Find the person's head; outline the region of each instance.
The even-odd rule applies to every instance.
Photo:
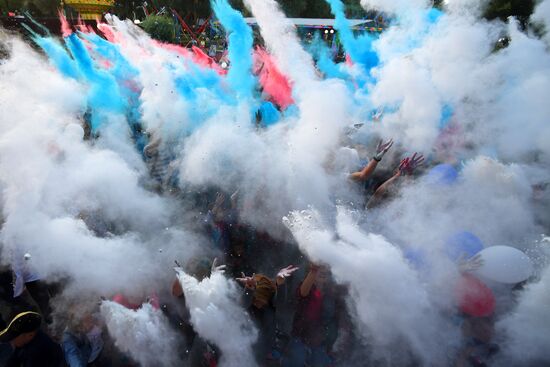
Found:
[[[194,277],[201,282],[205,278],[209,276],[210,274],[211,263],[207,257],[196,257],[189,260],[185,266],[184,269],[186,273]]]
[[[330,268],[328,266],[324,265],[320,265],[312,264],[310,270],[316,272],[315,283],[315,285],[319,288],[323,288],[327,286],[329,284],[331,276]]]
[[[99,311],[99,304],[95,297],[83,297],[79,299],[74,299],[65,307],[64,312],[68,318],[66,325],[68,327],[73,331],[81,333],[85,333],[91,330],[97,323],[95,317]]]
[[[273,281],[264,275],[258,274],[254,276],[256,283],[256,287],[253,298],[253,304],[255,308],[261,309],[265,307],[270,304],[274,295],[276,291],[276,287]]]
[[[319,286],[323,286],[325,285],[329,282],[330,278],[330,269],[329,271],[328,267],[322,266],[318,271],[316,280],[316,284]]]
[[[231,246],[231,254],[233,257],[237,257],[239,258],[244,256],[245,252],[245,246],[243,242],[237,242]]]
[[[0,342],[7,342],[11,343],[13,347],[18,348],[22,347],[30,342],[36,335],[40,327],[42,319],[41,315],[39,313],[32,311],[26,311],[14,314],[12,317],[8,318],[9,322],[6,328],[0,332]]]

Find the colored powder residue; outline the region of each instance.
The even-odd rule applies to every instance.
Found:
[[[223,69],[215,60],[206,54],[203,50],[196,46],[192,46],[192,53],[193,61],[199,65],[210,68],[217,72],[220,75],[226,75],[228,70]]]
[[[281,113],[277,109],[273,103],[269,102],[265,102],[260,105],[259,111],[259,122],[267,127],[276,123],[281,119]]]
[[[212,7],[213,11],[228,35],[228,57],[231,65],[226,78],[228,84],[231,88],[240,98],[251,99],[252,97],[256,81],[252,71],[253,59],[252,55],[253,51],[253,37],[251,28],[246,22],[242,14],[231,7],[227,0],[212,0]]]
[[[373,48],[374,37],[368,33],[366,33],[358,37],[355,37],[349,21],[345,16],[344,9],[344,5],[341,0],[325,0],[328,2],[335,17],[334,27],[338,32],[338,36],[347,54],[354,63],[362,66],[367,74],[369,74],[371,69],[379,64],[379,60],[377,54]]]
[[[97,27],[103,34],[106,39],[110,42],[115,43],[119,43],[119,36],[118,36],[110,25],[97,21]]]
[[[65,76],[77,80],[81,79],[81,75],[75,62],[67,52],[65,48],[54,39],[47,37],[41,37],[37,36],[33,38],[34,42],[44,51],[53,65]]]
[[[124,114],[127,104],[121,95],[120,90],[114,77],[108,73],[94,66],[94,62],[83,42],[74,32],[71,36],[65,38],[66,44],[78,66],[81,74],[90,87],[88,94],[88,104],[92,111],[91,126],[93,132],[97,131],[102,124],[107,120],[107,114],[112,113]]]
[[[59,12],[59,18],[61,25],[61,29],[62,35],[63,37],[67,37],[71,35],[73,32],[64,14],[60,11]]]
[[[281,73],[271,55],[270,55],[262,48],[258,47],[255,51],[255,56],[257,61],[258,67],[259,80],[265,94],[267,94],[274,103],[284,110],[290,105],[294,103],[292,96],[292,89],[291,84],[287,77]]]

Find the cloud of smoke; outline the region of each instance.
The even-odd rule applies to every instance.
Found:
[[[547,347],[548,335],[550,331],[550,319],[542,306],[548,304],[550,295],[549,286],[549,280],[550,268],[547,268],[541,276],[541,279],[536,283],[529,285],[526,289],[522,291],[518,306],[515,311],[506,317],[497,324],[497,330],[501,331],[509,339],[506,344],[508,348],[504,352],[499,365],[505,365],[511,361],[518,365],[532,365],[543,364],[550,360],[550,355]]]
[[[550,2],[547,0],[542,0],[536,7],[534,12],[532,16],[533,21],[542,23],[545,28],[544,31],[544,38],[549,45],[550,41],[550,34],[549,29],[550,25]]]
[[[252,345],[256,340],[258,333],[248,315],[240,304],[238,288],[236,282],[226,278],[222,272],[214,271],[210,276],[200,281],[178,269],[178,278],[184,291],[186,303],[191,315],[191,322],[199,334],[206,339],[216,344],[221,350],[221,365],[231,367],[256,365]]]
[[[533,244],[540,234],[548,231],[550,137],[548,96],[550,92],[550,63],[547,43],[519,30],[514,20],[490,22],[478,19],[479,9],[472,1],[447,1],[443,13],[428,8],[424,1],[363,1],[363,5],[393,13],[395,22],[367,47],[380,61],[364,69],[335,63],[318,65],[326,79],[317,70],[312,57],[300,44],[294,27],[273,0],[245,0],[247,6],[257,20],[266,45],[266,57],[290,82],[293,104],[273,126],[255,127],[245,96],[259,105],[263,102],[252,91],[257,80],[250,74],[252,54],[250,30],[224,0],[216,3],[219,16],[231,34],[232,66],[227,76],[199,53],[156,43],[135,26],[111,16],[101,27],[112,43],[91,34],[71,34],[64,44],[47,37],[36,38],[51,63],[17,39],[10,39],[10,57],[0,62],[0,172],[4,222],[2,233],[4,261],[16,263],[26,251],[33,255],[29,262],[46,279],[70,278],[70,288],[109,296],[121,290],[140,297],[169,283],[172,260],[185,260],[207,250],[207,241],[195,234],[171,196],[153,193],[133,128],[139,123],[170,152],[172,167],[179,171],[178,184],[186,193],[209,185],[236,195],[241,221],[282,237],[288,234],[280,219],[292,212],[285,222],[303,251],[313,260],[329,264],[337,282],[349,286],[348,305],[364,343],[372,347],[372,359],[400,366],[413,359],[423,365],[445,365],[447,352],[458,346],[460,329],[448,321],[455,308],[452,289],[459,270],[446,253],[448,237],[466,230],[476,235],[485,246],[508,245],[524,250],[532,259],[547,258],[547,253]],[[232,366],[254,365],[252,346],[257,334],[239,303],[235,283],[218,273],[200,282],[184,273],[178,273],[197,333],[223,350],[222,363]],[[373,141],[380,136],[395,139],[397,143],[379,167],[390,172],[403,155],[418,150],[426,155],[428,166],[445,162],[457,168],[457,180],[452,184],[433,183],[428,172],[419,172],[416,181],[401,177],[385,202],[362,213],[334,205],[342,196],[361,201],[347,178],[361,159],[374,156]],[[525,352],[530,362],[547,362],[548,323],[545,315],[549,273],[544,261],[538,262],[535,277],[515,300],[502,301],[511,313],[498,313],[504,355],[515,361]],[[105,301],[102,308],[110,332],[123,350],[143,365],[155,364],[150,358],[169,346],[147,338],[171,335],[161,315],[146,304],[137,313]],[[85,142],[81,124],[88,118],[99,135]],[[499,301],[511,293],[507,288],[488,283]],[[344,30],[346,52],[353,56],[354,36]],[[539,4],[533,19],[544,20],[548,1]],[[382,111],[379,121],[363,120],[372,108]],[[413,262],[407,251],[420,250],[423,266]],[[340,1],[329,1],[341,22],[343,13]],[[506,34],[511,45],[497,50],[495,44]],[[235,87],[235,74],[247,79],[241,89]],[[127,330],[140,337],[122,341]],[[361,128],[348,129],[358,119],[365,122]]]
[[[450,344],[456,343],[457,337],[445,323],[430,300],[429,295],[414,269],[408,264],[399,248],[389,242],[382,236],[363,232],[346,209],[339,207],[335,233],[325,227],[318,212],[314,211],[293,212],[288,218],[283,219],[295,237],[300,247],[314,262],[329,263],[336,281],[350,286],[350,306],[352,313],[356,314],[362,336],[374,345],[373,354],[378,358],[398,364],[406,362],[411,353],[422,358],[422,364],[427,365],[444,363],[446,357],[438,341],[443,340]]]
[[[3,257],[3,261],[14,261],[13,257],[29,252],[32,256],[29,262],[44,278],[53,279],[68,277],[84,290],[95,290],[107,296],[118,290],[127,289],[132,293],[156,286],[157,281],[168,278],[166,270],[176,257],[186,258],[195,255],[202,238],[172,224],[176,213],[175,209],[166,199],[145,190],[140,184],[140,177],[145,170],[142,161],[139,171],[129,166],[116,150],[108,149],[106,141],[92,147],[83,140],[83,131],[76,117],[81,113],[86,101],[84,90],[74,81],[51,72],[50,67],[30,49],[17,40],[13,40],[11,59],[2,64],[2,108],[0,149],[3,157],[0,163],[2,179],[4,224],[2,230],[4,249],[9,256]],[[180,247],[182,243],[186,244],[185,250]]]
[[[100,307],[100,311],[110,334],[119,350],[128,355],[143,367],[158,366],[178,366],[183,363],[178,357],[179,344],[177,334],[170,326],[167,319],[160,310],[155,310],[150,303],[143,304],[139,309],[134,311],[114,302],[104,301]]]

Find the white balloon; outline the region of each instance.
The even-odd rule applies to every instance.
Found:
[[[492,246],[480,251],[479,254],[484,263],[475,273],[481,277],[501,283],[509,284],[513,284],[521,282],[529,278],[533,273],[533,264],[527,255],[521,251],[515,248],[507,246]]]

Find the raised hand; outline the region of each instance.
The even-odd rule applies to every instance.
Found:
[[[293,273],[299,269],[299,267],[296,267],[292,265],[290,265],[278,271],[276,278],[277,285],[281,285],[285,282],[286,278],[290,277]]]
[[[417,168],[423,164],[425,159],[423,155],[415,152],[411,157],[407,157],[402,160],[398,168],[398,172],[401,174],[407,174],[411,175],[414,171]]]
[[[414,153],[410,160],[409,167],[410,171],[415,170],[415,169],[423,164],[425,160],[423,155],[422,154]]]
[[[373,121],[380,121],[381,118],[384,112],[383,108],[381,108],[377,110],[377,111],[373,113],[372,118]]]
[[[390,139],[390,140],[384,143],[381,139],[379,143],[378,143],[376,151],[376,155],[372,158],[375,160],[379,162],[390,148],[392,147],[393,143],[393,139]]]
[[[255,289],[256,287],[256,280],[254,279],[254,275],[249,277],[250,276],[247,276],[243,273],[241,273],[242,277],[238,278],[236,278],[237,281],[243,285],[248,289]]]
[[[469,259],[466,259],[466,254],[461,254],[461,255],[457,261],[458,268],[461,273],[473,272],[477,270],[484,265],[484,261],[481,256],[482,255],[478,254],[474,256]]]
[[[400,163],[396,172],[398,174],[406,174],[406,171],[410,161],[410,159],[411,158],[407,157],[403,159],[402,159]]]
[[[219,265],[217,264],[218,260],[216,257],[213,261],[211,268],[211,274],[217,273],[218,272],[223,274],[225,271],[226,265]]]

